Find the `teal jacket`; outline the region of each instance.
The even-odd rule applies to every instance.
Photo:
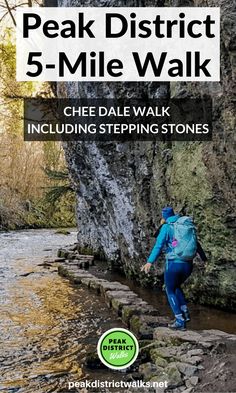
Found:
[[[169,260],[173,260],[173,256],[171,257],[172,246],[173,236],[174,235],[173,230],[173,226],[171,225],[167,225],[176,222],[180,216],[178,215],[177,215],[169,217],[166,221],[166,222],[167,223],[162,225],[155,244],[147,261],[148,262],[153,264],[157,259],[160,255],[162,250],[165,249],[166,255],[166,259]],[[208,261],[206,255],[201,245],[197,240],[197,253],[204,262]],[[179,259],[177,261],[176,257],[174,260],[177,262],[183,262],[183,260]],[[169,253],[169,258],[168,256]]]
[[[154,246],[149,257],[148,258],[147,262],[152,263],[154,263],[160,255],[162,250],[165,249],[166,254],[171,251],[171,243],[173,239],[173,237],[171,225],[168,225],[168,224],[176,222],[180,216],[178,215],[177,215],[169,217],[166,221],[166,223],[162,225]]]

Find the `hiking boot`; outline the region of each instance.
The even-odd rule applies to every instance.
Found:
[[[177,319],[172,323],[168,324],[168,327],[175,330],[186,330],[185,322],[186,321],[181,319]]]
[[[191,320],[189,311],[187,310],[188,311],[183,311],[182,314],[185,321],[185,322],[189,322]]]

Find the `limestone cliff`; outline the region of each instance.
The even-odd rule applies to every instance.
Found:
[[[103,255],[110,261],[119,263],[127,273],[132,274],[137,278],[142,278],[139,274],[139,267],[144,261],[154,241],[153,234],[160,218],[160,208],[170,202],[177,211],[193,215],[197,225],[201,242],[209,257],[209,262],[203,275],[201,268],[197,266],[188,287],[192,296],[201,302],[236,309],[235,276],[235,229],[236,225],[235,204],[235,150],[234,139],[235,117],[236,67],[236,4],[230,0],[196,1],[174,1],[168,1],[167,6],[220,6],[222,27],[221,44],[221,83],[175,83],[170,84],[144,83],[76,83],[58,84],[58,96],[83,97],[140,97],[157,98],[169,95],[173,97],[184,96],[197,96],[207,93],[211,94],[213,101],[214,136],[212,142],[179,143],[166,144],[158,142],[112,143],[67,143],[64,148],[71,176],[77,195],[78,241],[82,247],[87,247]],[[128,1],[64,0],[60,5],[107,6],[162,6],[164,2],[155,0],[147,1],[138,0]]]

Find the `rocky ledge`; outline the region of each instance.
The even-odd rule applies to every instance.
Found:
[[[137,379],[154,382],[168,381],[168,389],[163,388],[143,390],[152,393],[171,392],[175,393],[206,392],[226,391],[233,392],[236,385],[236,378],[234,374],[236,347],[236,336],[216,330],[192,331],[174,331],[166,327],[169,321],[167,317],[161,316],[157,309],[145,302],[126,285],[116,282],[112,282],[99,278],[82,268],[84,265],[88,269],[93,262],[93,256],[81,255],[74,249],[68,250],[59,250],[58,254],[60,263],[58,270],[60,275],[69,279],[72,284],[86,286],[89,290],[93,291],[102,298],[111,309],[120,317],[123,322],[139,339],[140,349],[140,355],[130,373],[128,377],[131,381]],[[97,358],[95,364],[100,363]],[[128,390],[127,393],[136,390]]]

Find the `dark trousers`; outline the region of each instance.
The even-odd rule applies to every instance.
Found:
[[[183,292],[181,288],[181,284],[183,284],[186,279],[190,276],[192,272],[193,266],[192,262],[186,262],[168,261],[166,264],[165,275],[164,273],[165,287],[166,291],[168,300],[171,308],[175,316],[182,314],[181,306],[186,305],[186,300]]]

